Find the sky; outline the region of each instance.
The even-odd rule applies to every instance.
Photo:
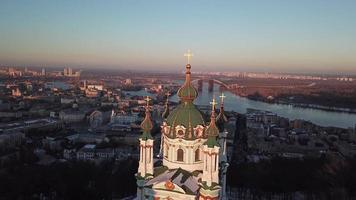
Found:
[[[193,69],[199,71],[235,71],[335,73],[356,74],[356,0],[234,0],[230,1],[220,0],[190,0],[161,0],[105,0],[101,1],[81,0],[0,0],[0,65],[40,66],[44,67],[59,66],[67,66],[98,69],[102,68],[173,71],[184,68],[186,60],[182,55],[190,48],[194,55],[191,62]]]

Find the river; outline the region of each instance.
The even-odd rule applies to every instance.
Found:
[[[256,109],[270,111],[280,116],[288,118],[291,120],[296,119],[301,119],[306,120],[321,126],[331,126],[345,128],[354,127],[356,123],[356,114],[351,113],[337,112],[327,111],[316,109],[307,108],[295,107],[289,105],[279,104],[272,104],[251,100],[244,97],[238,96],[227,91],[224,92],[226,97],[224,101],[225,109],[227,111],[235,111],[239,113],[246,113],[247,108],[251,108]],[[197,105],[208,105],[214,95],[217,97],[220,96],[219,87],[217,86],[214,87],[214,92],[208,92],[208,84],[204,82],[203,87],[203,91],[199,93],[198,98],[193,102]],[[153,95],[143,91],[137,92],[132,92],[138,95]],[[176,94],[169,99],[174,102],[178,102],[178,98]]]

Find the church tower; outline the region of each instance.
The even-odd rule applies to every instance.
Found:
[[[147,104],[145,110],[145,117],[142,123],[141,124],[141,128],[143,133],[139,139],[140,147],[140,157],[139,162],[138,173],[136,174],[137,182],[138,187],[137,194],[138,199],[145,199],[143,195],[144,195],[143,187],[145,182],[145,180],[149,179],[153,177],[153,141],[154,141],[151,135],[151,131],[153,127],[153,123],[152,123],[150,114],[149,105],[149,101],[150,101],[149,97],[146,98]]]
[[[226,96],[222,93],[220,97],[220,111],[217,117],[216,121],[219,131],[219,143],[221,148],[220,149],[220,161],[227,161],[227,152],[226,141],[228,132],[227,131],[225,126],[228,121],[224,111],[224,99]]]
[[[177,93],[180,101],[178,106],[169,111],[168,100],[162,117],[164,120],[161,126],[161,140],[160,155],[158,158],[162,159],[162,164],[153,168],[153,153],[152,148],[153,144],[153,140],[150,134],[152,127],[148,106],[146,106],[146,116],[141,125],[144,133],[140,139],[140,160],[138,172],[136,177],[138,186],[137,199],[153,199],[158,200],[162,199],[177,200],[195,200],[199,199],[204,200],[213,200],[222,199],[221,192],[222,185],[220,179],[221,170],[220,165],[220,145],[217,138],[220,133],[215,112],[216,101],[213,99],[212,106],[212,110],[209,123],[205,122],[202,112],[195,106],[194,101],[197,97],[198,93],[191,81],[191,70],[190,59],[192,55],[190,51],[184,56],[188,57],[188,64],[186,64],[185,81]]]
[[[166,100],[164,112],[163,111],[162,116],[163,122],[161,128],[162,131],[165,130],[162,128],[167,126],[167,125],[166,121],[168,116],[169,116],[170,112],[169,111],[169,97],[170,93],[168,91],[166,94]],[[161,141],[159,153],[158,157],[161,158],[162,158],[163,154],[164,136],[164,133],[162,132],[161,133]]]
[[[220,199],[224,199],[223,200],[227,199],[226,192],[226,176],[228,165],[229,167],[227,156],[227,145],[226,143],[228,132],[225,126],[228,121],[228,119],[225,114],[224,109],[224,99],[226,96],[222,93],[220,97],[220,110],[219,114],[216,119],[218,128],[219,130],[219,134],[218,139],[219,137],[220,153],[220,160],[219,158],[220,164],[220,175],[219,173],[220,180],[220,184],[222,188],[220,191]]]
[[[202,200],[207,200],[218,199],[219,195],[220,188],[219,183],[219,151],[220,147],[216,139],[219,133],[219,131],[216,125],[215,118],[215,107],[216,103],[214,98],[211,104],[212,104],[212,108],[210,120],[210,123],[207,128],[206,131],[208,138],[207,142],[203,144],[203,154],[204,164],[202,180],[199,199]]]

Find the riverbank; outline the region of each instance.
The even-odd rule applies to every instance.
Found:
[[[312,104],[294,103],[291,103],[279,101],[276,103],[280,104],[291,105],[295,107],[306,108],[317,109],[326,111],[337,112],[342,112],[356,114],[356,109],[347,108],[331,107],[324,106],[320,105]]]
[[[335,106],[327,106],[319,104],[307,103],[300,103],[286,100],[286,98],[281,99],[283,100],[276,98],[272,98],[274,99],[267,97],[267,98],[257,95],[259,96],[253,95],[248,95],[250,96],[245,96],[243,97],[254,101],[258,101],[270,104],[278,104],[291,106],[301,108],[305,108],[321,110],[325,111],[336,112],[341,112],[345,113],[356,114],[356,108],[339,107]],[[356,98],[355,101],[356,103]]]

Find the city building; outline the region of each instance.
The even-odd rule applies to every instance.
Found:
[[[93,89],[86,89],[85,92],[86,97],[93,98],[94,98],[98,97],[100,93],[99,94],[99,90]]]
[[[88,144],[90,143],[94,143],[98,144],[108,140],[105,135],[101,134],[75,134],[66,137],[70,142],[70,143],[74,144],[79,143],[84,143]]]
[[[114,149],[110,148],[96,148],[98,147],[94,144],[88,144],[86,145],[76,152],[76,158],[79,160],[86,160],[90,161],[99,160],[105,160],[114,159],[116,154]],[[74,151],[67,150],[67,152],[66,153],[70,155],[65,155],[70,157],[73,152]]]
[[[17,97],[21,97],[22,95],[22,93],[19,88],[15,88],[17,89],[12,89],[12,96]]]
[[[86,113],[84,111],[71,109],[67,109],[59,112],[59,119],[64,122],[70,122],[68,123],[75,122],[80,122],[84,120],[85,119]]]
[[[87,108],[79,108],[79,106],[77,102],[75,100],[72,105],[72,108],[64,109],[59,112],[59,119],[63,122],[71,123],[83,121],[86,117],[88,110]]]
[[[110,122],[110,124],[128,125],[134,123],[139,120],[139,118],[138,113],[123,113],[125,112],[118,113],[113,110],[112,111]]]
[[[94,129],[98,128],[99,127],[103,124],[104,119],[103,114],[101,111],[95,110],[97,111],[92,112],[89,117],[89,123],[91,128]]]
[[[88,89],[96,90],[101,91],[104,89],[104,86],[100,84],[89,84],[85,87]]]
[[[71,97],[61,97],[60,102],[61,100],[61,104],[72,104],[77,100],[75,98]]]
[[[146,199],[173,199],[208,200],[227,199],[225,192],[225,184],[227,164],[224,153],[225,153],[226,133],[224,128],[220,125],[221,131],[217,125],[215,113],[215,99],[213,99],[209,125],[207,125],[201,113],[193,103],[198,94],[197,90],[193,86],[191,82],[191,66],[188,58],[188,63],[186,66],[186,79],[184,84],[178,91],[178,96],[180,99],[180,104],[175,109],[168,113],[162,124],[161,129],[162,139],[161,143],[162,153],[162,164],[154,168],[153,150],[154,144],[154,140],[150,133],[153,126],[149,105],[149,99],[147,96],[146,115],[141,125],[143,133],[140,139],[140,157],[138,171],[136,175],[137,181],[137,199],[141,200]],[[223,108],[218,116],[219,122],[226,123]],[[190,58],[191,54],[189,53],[185,55]]]
[[[88,144],[86,145],[79,150],[76,154],[77,159],[80,160],[94,160],[95,156],[95,151],[96,145],[94,144]]]
[[[59,138],[49,137],[48,136],[44,138],[43,137],[42,142],[43,148],[48,149],[54,151],[58,151],[62,149],[62,146],[61,146],[64,140],[63,138]]]
[[[46,72],[45,68],[42,68],[41,73],[42,76],[46,76]]]
[[[0,136],[0,150],[3,150],[7,148],[12,148],[18,146],[23,142],[25,138],[25,134],[21,132],[16,131],[16,132],[1,133]]]
[[[74,72],[72,68],[68,67],[65,67],[63,71],[63,76],[72,77],[80,77],[81,73],[81,72],[80,70],[75,72]]]

